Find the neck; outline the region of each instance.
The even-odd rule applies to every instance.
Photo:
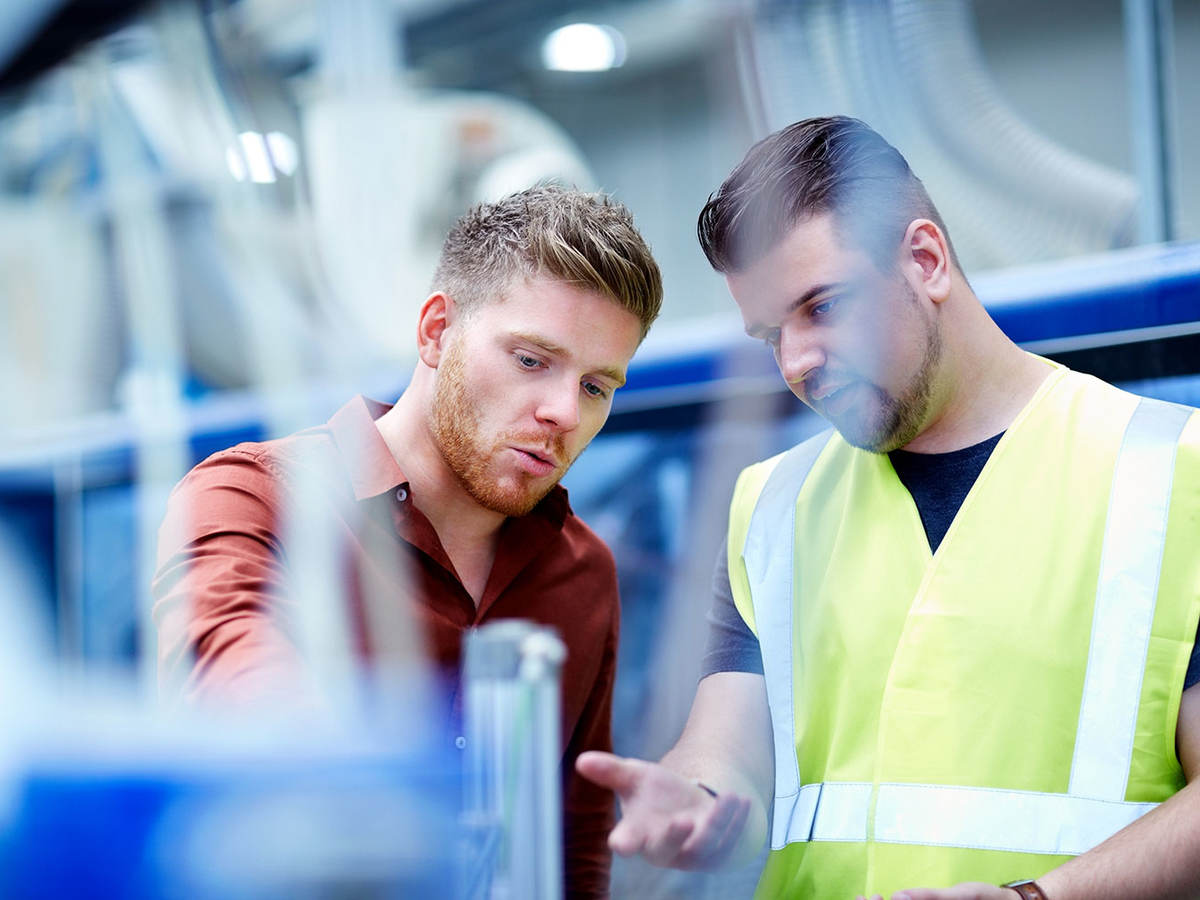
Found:
[[[503,514],[485,508],[469,495],[447,465],[429,426],[432,392],[419,370],[409,387],[392,408],[376,421],[377,428],[408,480],[412,501],[431,523],[465,587],[478,605],[491,568],[500,529],[506,518]]]
[[[934,412],[923,431],[904,449],[928,453],[948,452],[976,444],[1007,429],[1030,401],[1051,370],[1045,363],[1019,348],[1001,331],[969,289],[963,284],[963,295],[947,301],[943,334],[947,337],[942,363],[935,381],[932,408]]]

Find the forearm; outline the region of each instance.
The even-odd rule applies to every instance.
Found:
[[[1037,879],[1050,900],[1189,900],[1200,895],[1200,789],[1195,781],[1161,805],[1093,849]]]

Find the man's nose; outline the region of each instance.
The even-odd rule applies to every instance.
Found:
[[[776,352],[778,365],[785,380],[793,387],[802,382],[809,373],[825,364],[826,359],[824,350],[816,335],[809,329],[785,327],[780,333],[779,344]]]
[[[577,427],[580,421],[580,387],[577,381],[564,379],[549,388],[539,399],[536,415],[539,422],[555,426],[558,430],[569,431]]]

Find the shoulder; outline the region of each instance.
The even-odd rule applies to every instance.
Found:
[[[1090,397],[1094,402],[1107,404],[1113,407],[1131,409],[1143,403],[1162,409],[1169,409],[1192,415],[1200,411],[1188,404],[1135,392],[1103,380],[1093,375],[1068,369],[1061,381],[1062,388],[1071,393]]]
[[[743,502],[751,502],[758,497],[769,478],[786,455],[788,450],[767,459],[751,464],[741,471],[736,479],[733,495],[734,503]]]
[[[782,475],[786,475],[787,471],[797,469],[806,472],[836,434],[832,429],[826,429],[781,453],[746,467],[738,476],[734,489],[731,512],[735,512],[744,507],[752,507],[769,480],[777,471]]]
[[[316,427],[281,438],[258,442],[244,442],[212,454],[193,467],[175,489],[175,493],[190,493],[226,488],[244,491],[257,496],[274,494],[283,484],[296,478],[298,472],[305,468],[323,472],[336,471],[337,450],[327,431]]]
[[[1160,423],[1157,428],[1152,424],[1149,432],[1178,437],[1180,444],[1195,444],[1200,438],[1200,411],[1194,407],[1169,400],[1151,397],[1131,392],[1090,375],[1071,371],[1065,381],[1080,394],[1092,398],[1093,402],[1119,415],[1122,421],[1131,420],[1135,412],[1143,415],[1143,422]],[[1075,419],[1076,426],[1083,426],[1089,423],[1082,416]]]

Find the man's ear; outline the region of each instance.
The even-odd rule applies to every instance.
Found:
[[[418,320],[418,355],[422,362],[431,368],[437,368],[449,337],[447,333],[456,315],[456,311],[453,300],[442,292],[435,292],[428,297],[420,309]]]
[[[941,229],[933,222],[927,219],[916,219],[909,224],[904,241],[905,262],[910,271],[924,288],[925,293],[937,304],[948,298],[951,286],[951,258],[948,243]]]

